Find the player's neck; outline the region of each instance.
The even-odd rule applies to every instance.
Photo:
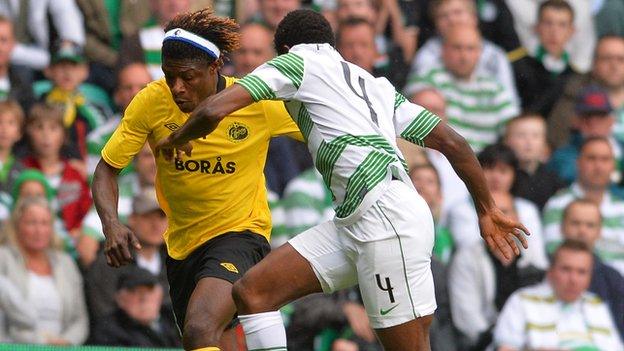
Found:
[[[154,256],[158,254],[159,248],[158,246],[142,244],[142,247],[140,251],[138,251],[138,254],[142,257],[147,260],[151,260],[155,257]]]

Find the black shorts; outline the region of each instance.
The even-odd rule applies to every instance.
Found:
[[[266,256],[270,250],[270,246],[265,237],[248,231],[243,232],[232,232],[223,234],[211,239],[196,249],[183,260],[177,260],[167,256],[166,265],[169,284],[169,291],[178,327],[182,332],[189,300],[199,280],[206,277],[216,277],[233,283],[242,277],[244,273]]]

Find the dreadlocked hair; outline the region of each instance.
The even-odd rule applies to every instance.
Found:
[[[195,34],[208,40],[215,44],[221,52],[221,57],[238,49],[240,42],[239,26],[234,20],[216,16],[211,9],[207,8],[196,12],[180,14],[166,24],[165,28],[165,32],[175,28],[180,28]],[[209,63],[210,64],[217,60],[212,57],[207,53],[193,46],[183,42],[172,40],[168,40],[163,43],[162,52],[163,59],[184,60],[195,60]]]
[[[329,22],[322,15],[311,10],[303,9],[290,12],[279,24],[276,30],[274,41],[276,51],[280,54],[285,54],[285,46],[291,48],[298,44],[320,44],[327,43],[334,47],[335,45],[335,37]]]

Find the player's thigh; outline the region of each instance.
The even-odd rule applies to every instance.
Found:
[[[186,313],[185,327],[197,324],[206,326],[206,329],[210,329],[215,328],[222,331],[232,320],[236,313],[236,308],[233,300],[231,294],[233,284],[221,278],[209,277],[204,277],[199,280],[189,300]]]
[[[376,332],[386,351],[430,351],[429,329],[433,316],[429,315],[395,326],[382,329],[377,329]]]
[[[390,200],[377,202],[358,223],[356,230],[378,233],[381,240],[356,243],[358,250],[356,263],[359,283],[365,307],[373,328],[380,329],[396,326],[433,313],[436,307],[433,279],[431,268],[431,252],[433,245],[433,223],[425,201],[418,197],[405,203],[400,203],[400,194],[396,195],[399,203],[394,203]]]
[[[240,295],[245,300],[238,304],[241,313],[246,306],[254,313],[266,311],[278,308],[291,301],[309,294],[323,291],[327,292],[354,285],[357,278],[354,265],[345,254],[336,229],[332,222],[326,222],[310,229],[300,234],[282,246],[274,250],[263,260],[249,271],[237,285],[235,295]]]

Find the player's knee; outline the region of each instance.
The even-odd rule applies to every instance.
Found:
[[[209,321],[187,320],[184,326],[183,337],[183,345],[185,349],[194,349],[209,346],[216,346],[219,344],[219,340],[222,333],[222,330]]]
[[[252,287],[245,278],[244,278],[234,283],[232,290],[232,296],[237,308],[239,314],[245,314],[256,313],[264,310],[266,306],[264,306],[265,302],[260,291]]]

